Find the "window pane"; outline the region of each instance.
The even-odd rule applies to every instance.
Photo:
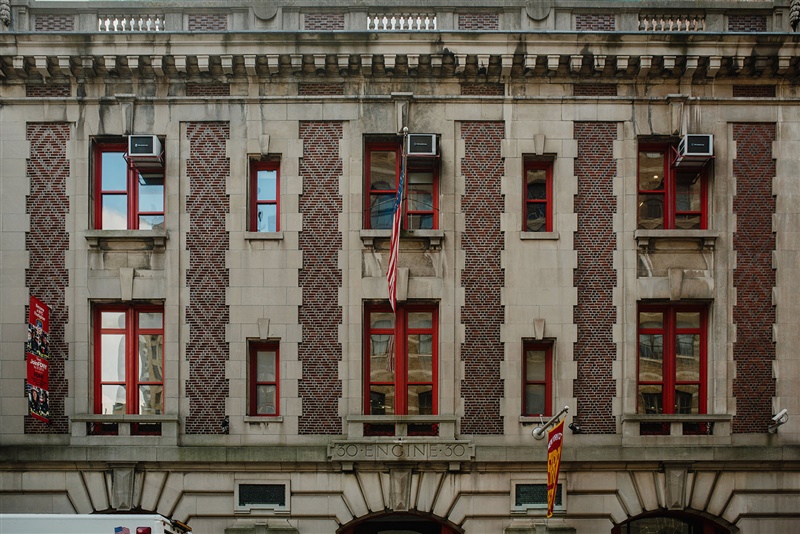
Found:
[[[119,194],[109,195],[105,193],[102,197],[102,223],[103,229],[127,229],[128,224],[127,219],[128,212],[127,205],[127,195]]]
[[[256,407],[258,415],[277,415],[276,401],[277,387],[274,385],[263,385],[257,387],[256,392],[257,397],[256,401],[257,403]]]
[[[527,199],[532,200],[536,199],[541,200],[546,199],[546,171],[543,169],[529,169],[526,173],[526,179]]]
[[[396,151],[372,151],[370,154],[370,190],[396,190],[396,176],[397,171],[396,158]]]
[[[125,367],[125,334],[103,334],[101,337],[101,380],[104,382],[124,382],[126,378]]]
[[[676,211],[701,211],[702,207],[701,198],[701,175],[698,173],[678,173],[676,176]]]
[[[380,386],[372,385],[370,388],[370,413],[373,415],[393,415],[395,412],[395,403],[394,386]]]
[[[161,414],[163,411],[163,386],[157,385],[141,385],[139,389],[140,414],[145,415],[152,415]]]
[[[411,329],[421,329],[425,328],[428,329],[432,328],[433,322],[433,314],[430,312],[412,312],[408,314],[408,327]]]
[[[431,346],[432,335],[408,335],[408,383],[431,383],[433,379],[433,372]]]
[[[371,346],[370,351],[370,382],[393,382],[396,362],[395,358],[394,335],[370,335]]]
[[[433,214],[410,214],[408,217],[408,230],[415,230],[419,229],[424,230],[429,229],[433,229]]]
[[[677,328],[700,328],[700,312],[677,312],[676,316]]]
[[[105,312],[101,312],[101,328],[125,328],[125,319],[126,317],[124,312],[107,312],[103,311]]]
[[[140,230],[157,230],[164,229],[164,215],[140,215],[139,218],[139,226],[138,224]]]
[[[675,214],[675,227],[678,229],[697,229],[701,228],[701,214]]]
[[[108,191],[123,191],[127,190],[127,163],[123,156],[123,152],[103,152],[101,158],[102,171],[101,184],[101,189]]]
[[[257,173],[257,189],[256,200],[277,200],[277,170],[259,170]]]
[[[546,379],[545,366],[546,360],[546,351],[542,350],[526,350],[526,381],[545,381]]]
[[[664,227],[664,198],[662,194],[639,194],[638,199],[638,211],[639,227],[645,229],[660,229]]]
[[[376,194],[370,196],[370,224],[372,229],[390,229],[392,226],[392,217],[396,198],[396,194]]]
[[[432,400],[433,400],[432,386],[408,386],[408,415],[431,415],[433,412]]]
[[[159,335],[139,335],[139,380],[142,382],[163,382],[163,336]]]
[[[639,380],[643,382],[663,382],[663,336],[656,334],[640,334],[639,339]]]
[[[410,186],[407,191],[408,211],[429,211],[433,210],[433,186],[431,185],[424,186],[420,185],[413,186]]]
[[[276,382],[276,351],[258,351],[256,355],[257,360],[256,365],[256,382]]]
[[[546,224],[546,203],[528,203],[526,206],[527,213],[526,214],[526,223],[527,231],[537,232],[540,231],[544,232],[547,229]]]
[[[260,204],[257,208],[257,223],[256,231],[263,232],[273,232],[277,231],[277,206],[273,204]]]
[[[149,177],[145,178],[139,175],[139,184],[138,189],[139,197],[138,201],[139,203],[138,212],[164,212],[164,180],[163,175],[155,177]]]
[[[663,312],[639,312],[639,327],[643,329],[645,328],[652,329],[663,329]]]
[[[139,312],[138,315],[139,324],[139,328],[144,329],[161,329],[163,322],[162,323],[163,314],[160,312]]]
[[[119,385],[105,385],[101,387],[102,403],[102,414],[109,415],[126,413],[126,391],[125,386]]]
[[[639,396],[637,413],[642,414],[659,414],[663,413],[663,408],[662,387],[659,385],[639,385]]]
[[[526,415],[539,414],[545,414],[545,393],[546,389],[544,384],[530,384],[525,386],[525,409]]]
[[[680,385],[676,387],[675,396],[675,414],[695,414],[699,413],[699,385]]]
[[[639,189],[645,191],[664,190],[664,152],[639,152]]]
[[[374,330],[377,329],[394,329],[394,314],[392,313],[378,312],[380,313],[370,313],[370,329]]]
[[[676,360],[676,380],[679,382],[698,382],[700,379],[700,335],[682,334],[676,335],[676,347],[677,351]]]

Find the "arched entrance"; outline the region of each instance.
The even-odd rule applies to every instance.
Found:
[[[709,518],[684,512],[666,512],[662,512],[643,514],[616,526],[612,530],[612,534],[735,534],[739,529],[732,530]]]
[[[418,515],[410,513],[389,513],[360,518],[340,528],[336,534],[460,534],[462,531],[456,527],[429,515]]]

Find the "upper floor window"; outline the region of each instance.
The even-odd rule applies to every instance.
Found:
[[[552,172],[553,168],[552,161],[526,160],[524,164],[525,187],[524,196],[524,218],[523,231],[532,232],[549,232],[553,231],[552,216],[553,203],[552,182]]]
[[[395,201],[399,185],[402,160],[402,151],[401,140],[394,142],[381,142],[367,143],[365,154],[365,180],[366,188],[365,227],[371,229],[391,229]],[[402,228],[406,230],[431,229],[438,229],[438,158],[432,157],[411,156],[406,159],[407,165],[403,207]]]
[[[158,168],[137,169],[136,165],[127,157],[127,146],[123,141],[118,142],[96,142],[94,146],[94,181],[95,207],[94,228],[106,230],[159,230],[164,228],[164,167]]]
[[[707,316],[706,308],[700,306],[640,305],[638,312],[638,337],[639,341],[637,414],[706,414],[706,372]]]
[[[370,305],[366,305],[365,314],[364,366],[365,370],[365,414],[380,415],[433,415],[438,413],[437,390],[438,364],[438,309],[436,305],[408,304],[398,304],[395,314],[388,305]]]
[[[267,342],[251,342],[249,346],[249,367],[248,371],[249,393],[249,415],[258,416],[279,416],[279,343],[275,341]]]
[[[530,416],[551,414],[552,406],[552,345],[539,342],[525,341],[523,345],[524,358],[523,363],[523,415]]]
[[[280,198],[279,161],[263,161],[251,160],[250,167],[249,219],[248,230],[255,232],[276,232],[280,230]]]
[[[707,229],[707,182],[708,168],[678,168],[674,167],[675,152],[670,144],[643,144],[639,146],[638,159],[638,227],[642,229]]]
[[[164,338],[163,305],[103,305],[95,307],[94,370],[94,408],[96,414],[116,415],[131,414],[155,415],[163,413],[164,405],[163,344]]]

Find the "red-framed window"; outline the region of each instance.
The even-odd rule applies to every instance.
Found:
[[[365,228],[372,229],[392,229],[393,211],[399,183],[402,159],[402,151],[401,140],[394,142],[371,142],[366,144],[365,153]],[[439,158],[431,156],[410,156],[406,158],[408,168],[404,188],[404,194],[402,228],[406,230],[431,229],[438,229],[438,206]]]
[[[707,308],[702,306],[653,305],[639,305],[638,314],[638,389],[637,414],[705,414],[707,407]]]
[[[532,341],[523,341],[523,416],[548,415],[552,413],[552,344]]]
[[[97,305],[94,310],[94,409],[96,414],[117,415],[129,414],[154,415],[163,413],[164,407],[164,338],[163,305]]]
[[[387,304],[368,304],[365,308],[364,370],[365,398],[364,413],[375,415],[433,415],[438,413],[438,306],[425,304],[398,304],[396,314],[392,313],[391,307]]]
[[[116,230],[135,229],[144,230],[163,229],[165,217],[164,202],[164,169],[147,169],[139,172],[133,164],[126,159],[127,145],[123,142],[95,142],[93,149],[94,157],[94,225],[95,229]]]
[[[279,401],[280,397],[279,384],[279,341],[251,341],[249,345],[249,367],[248,371],[249,393],[249,401],[248,414],[254,416],[280,416]]]
[[[251,160],[250,167],[249,217],[248,230],[255,232],[276,232],[280,230],[280,161],[265,161]]]
[[[688,168],[678,168],[674,166],[676,152],[670,144],[640,144],[638,154],[638,227],[642,229],[707,229],[708,183],[708,166]]]
[[[552,185],[553,165],[552,161],[528,160],[524,161],[524,196],[523,231],[530,232],[551,232],[553,228],[553,200]]]

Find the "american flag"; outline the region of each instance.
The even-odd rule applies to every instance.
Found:
[[[397,266],[398,264],[400,233],[402,226],[402,203],[405,173],[405,158],[402,159],[399,184],[394,205],[392,228],[390,243],[390,251],[387,271],[387,275],[389,298],[392,309],[396,311]]]

